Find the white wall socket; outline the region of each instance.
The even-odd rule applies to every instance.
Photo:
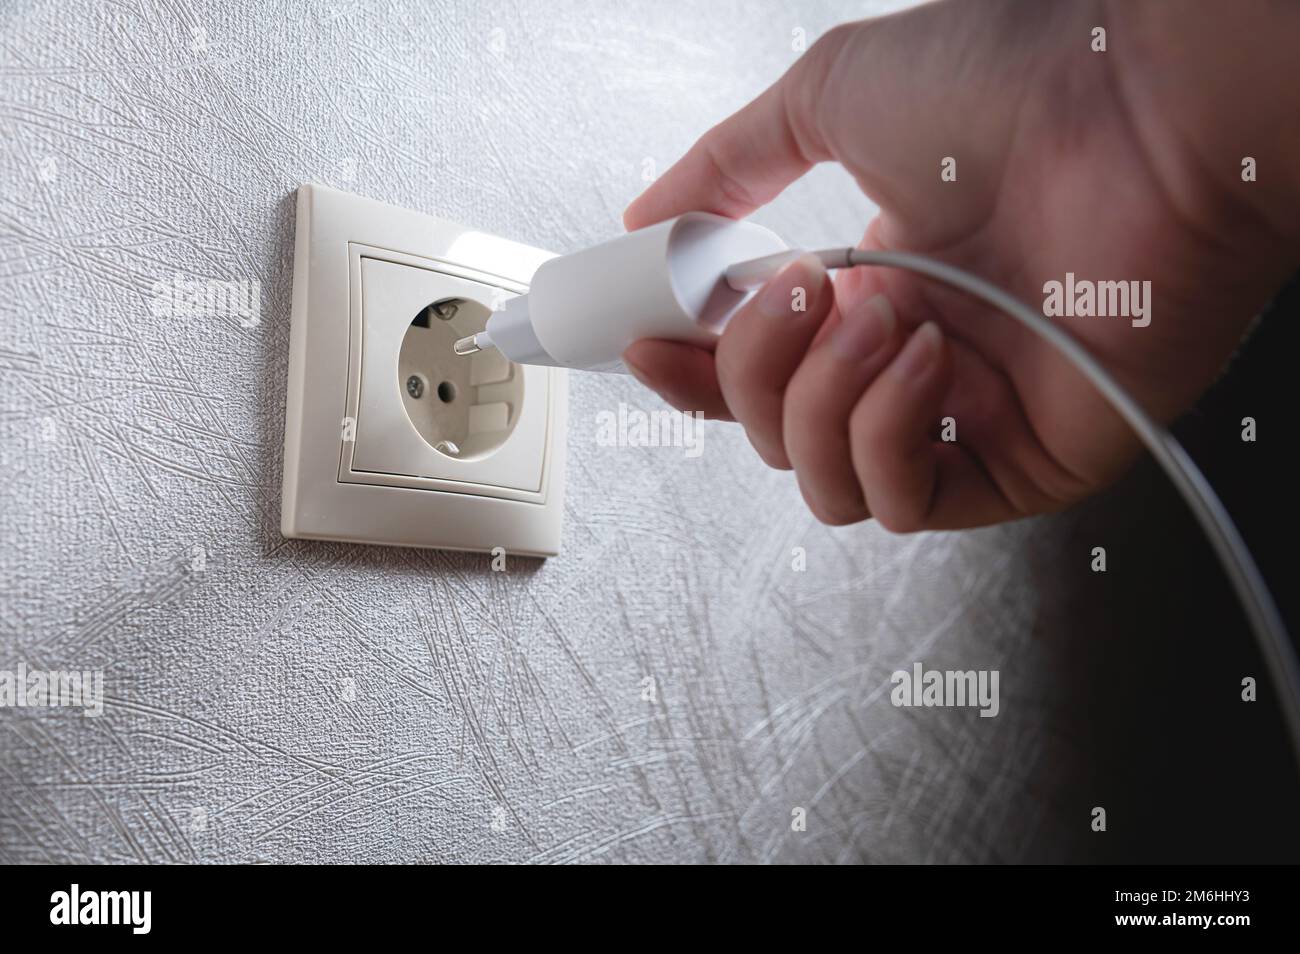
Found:
[[[513,295],[524,293],[535,269],[551,254],[439,219],[313,184],[299,187],[281,519],[284,536],[382,544],[547,555],[558,553],[563,511],[567,394],[564,370],[515,365],[494,351],[459,357],[450,348],[454,339],[482,330],[491,311]]]

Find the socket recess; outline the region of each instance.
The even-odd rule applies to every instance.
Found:
[[[567,384],[564,370],[515,365],[496,352],[457,357],[450,348],[455,339],[481,330],[492,311],[508,298],[525,292],[534,270],[551,254],[429,216],[313,184],[299,187],[281,521],[284,536],[396,545],[553,555],[558,552],[563,508]]]

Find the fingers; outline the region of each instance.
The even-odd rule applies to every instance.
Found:
[[[936,324],[928,321],[912,334],[892,362],[867,389],[850,415],[849,426],[852,460],[869,512],[885,527],[896,532],[978,526],[1020,516],[989,477],[979,462],[958,444],[931,439],[952,377],[951,347]]]
[[[741,218],[772,199],[813,164],[830,157],[814,123],[815,112],[804,105],[817,102],[826,72],[843,42],[844,31],[832,31],[816,43],[770,88],[728,119],[711,129],[678,161],[625,210],[624,224],[631,231],[689,211],[707,211],[735,218]]]
[[[860,521],[870,516],[853,462],[849,436],[849,417],[864,391],[899,351],[906,339],[887,296],[880,293],[843,311],[838,325],[812,348],[787,387],[784,408],[784,444],[808,507],[824,524],[841,525]]]
[[[774,468],[787,469],[791,466],[783,438],[783,406],[786,388],[834,305],[834,290],[822,264],[812,255],[804,255],[787,265],[732,317],[716,348],[717,377],[722,395],[734,418],[744,426],[749,440],[763,460]]]
[[[949,339],[953,361],[954,382],[940,414],[952,417],[959,429],[959,444],[979,461],[983,470],[1018,512],[1027,514],[1056,510],[1087,493],[1091,486],[1073,475],[1054,460],[1033,430],[1020,399],[1009,377],[970,347],[960,345]]]
[[[734,419],[727,406],[719,386],[713,353],[697,346],[679,342],[648,339],[633,343],[623,354],[624,364],[640,382],[658,393],[677,410],[686,412],[701,411],[706,418],[730,421]]]
[[[705,417],[741,422],[758,454],[771,466],[787,470],[790,465],[783,443],[783,400],[786,385],[831,311],[834,300],[833,288],[821,263],[814,256],[804,256],[789,264],[733,316],[713,353],[692,345],[672,341],[646,340],[636,342],[623,353],[624,362],[635,377],[681,411],[702,411]]]
[[[930,517],[938,481],[937,461],[930,437],[931,426],[941,406],[950,368],[946,344],[937,325],[928,322],[912,333],[892,363],[866,391],[851,415],[850,426],[853,464],[870,511],[889,529],[902,532],[924,527]]]
[[[796,470],[800,488],[815,517],[836,526],[875,517],[887,528],[896,532],[979,526],[1053,508],[1054,499],[1039,489],[1041,467],[1027,451],[1027,427],[1014,412],[1014,402],[994,386],[996,377],[966,345],[947,339],[932,321],[911,332],[895,315],[890,298],[879,292],[836,312],[834,288],[817,260],[808,255],[788,265],[735,315],[713,351],[678,342],[638,341],[623,356],[635,376],[681,411],[701,411],[706,417],[740,421],[760,457],[773,468]],[[950,443],[933,439],[944,413],[962,422],[962,441]]]

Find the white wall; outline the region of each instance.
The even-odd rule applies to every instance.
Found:
[[[873,525],[826,530],[806,513],[790,475],[765,470],[734,428],[709,425],[702,454],[597,446],[598,411],[660,404],[628,379],[573,376],[564,555],[546,562],[516,560],[500,575],[482,557],[286,541],[277,532],[296,185],[316,180],[562,252],[615,235],[648,159],[661,171],[705,129],[759,91],[793,61],[792,30],[817,33],[865,10],[852,2],[765,3],[169,3],[8,3],[0,17],[0,451],[3,455],[0,664],[105,670],[107,711],[97,720],[69,711],[0,710],[0,861],[975,860],[1057,856],[1086,831],[1073,804],[1062,803],[1076,734],[1061,730],[1049,641],[1030,626],[1043,603],[1052,522],[964,534],[894,538]],[[872,210],[844,175],[824,168],[758,216],[794,242],[844,243],[858,237]],[[928,665],[1002,670],[1002,715],[895,709],[888,700],[888,674],[919,659]],[[159,318],[149,310],[154,284],[176,276],[262,283],[261,322]],[[807,809],[807,832],[791,831],[793,808]],[[807,572],[791,570],[793,547],[806,548]],[[656,680],[658,703],[641,699],[646,677]]]

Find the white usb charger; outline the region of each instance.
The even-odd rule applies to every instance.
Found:
[[[787,246],[776,234],[759,225],[695,211],[542,264],[533,275],[528,293],[510,300],[489,318],[484,332],[456,342],[456,351],[465,354],[493,346],[513,362],[597,371],[623,371],[621,355],[631,343],[646,337],[704,343],[720,334],[732,314],[748,298],[748,290],[720,280],[730,265],[786,251]]]

